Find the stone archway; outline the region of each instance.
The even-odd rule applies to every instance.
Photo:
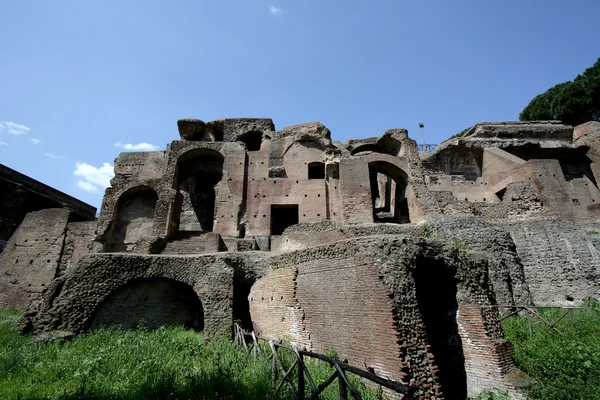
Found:
[[[190,285],[172,279],[160,277],[136,279],[114,290],[95,310],[89,322],[89,328],[94,329],[103,326],[118,326],[124,329],[134,329],[140,325],[152,329],[165,325],[180,325],[198,331],[204,330],[204,312],[202,303]]]
[[[385,161],[373,161],[368,163],[374,222],[410,223],[408,203],[406,196],[407,178],[407,174],[395,165]]]
[[[177,231],[213,232],[219,185],[222,178],[224,158],[220,152],[211,149],[199,148],[182,155],[178,161],[175,177],[175,183],[177,191],[174,220],[177,226]]]

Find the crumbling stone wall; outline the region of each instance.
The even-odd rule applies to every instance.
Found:
[[[568,306],[579,305],[589,298],[600,298],[600,223],[580,223],[564,221],[529,221],[516,224],[511,224],[506,227],[515,243],[517,252],[522,262],[524,273],[524,278],[529,288],[533,301],[536,305],[559,306]]]
[[[54,279],[64,274],[68,269],[91,251],[91,246],[95,225],[95,221],[70,222],[74,215],[65,209],[55,208],[37,211],[29,213],[9,240],[5,249],[0,255],[0,305],[22,308],[26,308],[30,302],[35,302],[48,288]]]
[[[502,339],[502,329],[497,322],[495,309],[480,307],[496,302],[489,287],[485,257],[462,255],[458,250],[446,247],[440,242],[416,242],[410,238],[395,236],[378,236],[343,241],[288,253],[271,259],[271,269],[264,278],[259,279],[250,294],[250,307],[255,328],[266,335],[277,338],[288,338],[308,347],[321,351],[332,348],[354,365],[366,365],[382,375],[420,385],[422,398],[440,397],[445,390],[450,398],[460,398],[447,384],[444,388],[439,382],[443,374],[436,362],[419,304],[414,272],[436,259],[458,281],[454,294],[457,307],[472,306],[479,321],[467,316],[458,328],[456,315],[454,321],[455,338],[462,341],[463,348],[475,343],[482,352],[473,351],[463,356],[474,368],[463,371],[465,392],[473,392],[478,385],[489,383],[515,391],[509,382],[499,384],[510,369],[510,347]],[[488,381],[477,373],[476,366],[488,362]],[[453,369],[443,362],[443,351],[439,349],[438,355],[446,371]],[[446,306],[443,302],[438,305],[443,311]]]

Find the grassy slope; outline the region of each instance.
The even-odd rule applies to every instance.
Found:
[[[507,338],[513,342],[515,349],[515,361],[517,366],[531,376],[535,381],[530,394],[531,398],[560,400],[575,399],[600,399],[600,303],[595,301],[586,304],[581,310],[576,311],[576,318],[579,329],[575,329],[569,317],[565,317],[556,325],[562,334],[557,333],[549,329],[546,324],[533,324],[533,335],[530,337],[526,318],[509,318],[503,322]],[[546,309],[542,311],[542,317],[553,322],[562,314],[563,310]]]
[[[270,360],[254,358],[226,339],[205,344],[202,334],[180,328],[163,328],[153,331],[129,331],[101,330],[66,341],[57,341],[47,344],[35,342],[18,334],[13,327],[20,316],[18,312],[0,309],[0,399],[267,399],[272,397]],[[331,368],[320,362],[309,361],[308,367],[319,384],[332,374]],[[365,389],[361,382],[355,379],[365,399],[380,399],[378,391]],[[331,399],[338,398],[335,383],[328,390],[324,398]],[[286,366],[291,365],[291,358],[282,354]]]

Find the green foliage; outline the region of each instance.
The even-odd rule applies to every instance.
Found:
[[[429,237],[432,235],[432,231],[431,226],[427,224],[423,224],[421,227],[421,232],[424,238],[425,237]]]
[[[589,236],[596,235],[600,234],[600,232],[593,230],[591,231],[589,231],[585,233]]]
[[[477,397],[473,398],[469,398],[469,400],[511,400],[510,396],[507,391],[496,388],[490,390],[487,389],[481,392]]]
[[[455,237],[452,237],[452,242],[454,246],[455,247],[459,250],[467,250],[468,248],[468,246]]]
[[[155,330],[120,331],[107,329],[99,330],[66,341],[58,340],[45,344],[19,334],[14,328],[21,314],[15,311],[0,309],[0,399],[65,399],[243,399],[273,399],[271,383],[271,361],[266,358],[255,358],[229,340],[215,340],[205,343],[203,335],[180,327],[165,327]],[[328,378],[334,370],[327,364],[315,359],[305,359],[309,370],[318,384]],[[383,398],[380,390],[368,389],[358,377],[350,374],[349,378],[365,399],[372,400]],[[290,352],[279,351],[285,367],[291,366],[295,356]],[[324,395],[322,399],[338,399],[337,386],[334,382]],[[286,387],[277,398],[284,399],[289,398]],[[263,342],[262,347],[264,353],[269,353],[268,346]],[[307,382],[307,393],[311,393]]]
[[[554,86],[544,93],[537,96],[524,108],[519,117],[520,121],[543,120],[560,120],[568,124],[576,125],[593,120],[597,121],[600,120],[600,57],[593,66],[585,70],[583,74],[578,76],[572,81],[561,83]]]
[[[529,335],[527,320],[523,317],[509,318],[502,322],[508,339],[514,344],[516,365],[535,380],[530,393],[531,399],[600,399],[600,302],[591,301],[575,312],[578,329],[574,327],[569,317],[565,317],[556,325],[561,334],[552,330],[545,324],[532,323],[533,335]],[[558,309],[541,310],[541,315],[550,322],[555,320],[565,311]]]
[[[464,129],[458,133],[455,134],[450,137],[442,142],[442,143],[447,141],[458,137],[462,137],[465,133],[471,129],[473,127],[469,127]]]

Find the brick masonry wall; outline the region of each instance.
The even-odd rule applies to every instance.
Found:
[[[314,349],[318,352],[324,352],[332,347],[337,351],[341,359],[348,359],[351,364],[364,368],[366,366],[374,369],[379,375],[394,379],[401,379],[403,364],[397,342],[397,326],[393,303],[388,294],[387,288],[380,277],[376,261],[372,259],[362,260],[358,257],[338,260],[316,260],[298,265],[297,288],[297,299],[302,306],[306,316],[305,321]]]
[[[47,209],[27,214],[22,223],[9,240],[5,249],[0,255],[0,266],[1,280],[7,283],[5,294],[15,299],[6,302],[18,307],[25,307],[30,300],[37,298],[40,293],[44,292],[52,280],[58,274],[59,265],[63,249],[69,216],[69,212],[64,209]],[[18,291],[23,291],[22,295],[15,297]],[[8,285],[16,285],[9,291]]]
[[[579,305],[589,297],[600,298],[600,223],[591,223],[560,221],[531,221],[517,224],[512,224],[507,227],[516,246],[516,250],[523,264],[524,276],[533,300],[536,305],[544,305],[567,306]]]
[[[296,297],[296,283],[297,267],[290,267],[272,270],[263,278],[257,281],[252,287],[249,298],[250,312],[252,317],[254,329],[258,334],[279,339],[286,338],[300,347],[312,348],[312,344],[304,323],[305,314]]]
[[[465,359],[465,368],[467,375],[468,396],[477,396],[482,390],[493,388],[501,388],[509,391],[513,399],[519,399],[523,396],[503,378],[513,369],[513,353],[512,344],[504,340],[497,340],[489,335],[482,309],[479,305],[468,305],[464,304],[459,306],[457,318]]]

